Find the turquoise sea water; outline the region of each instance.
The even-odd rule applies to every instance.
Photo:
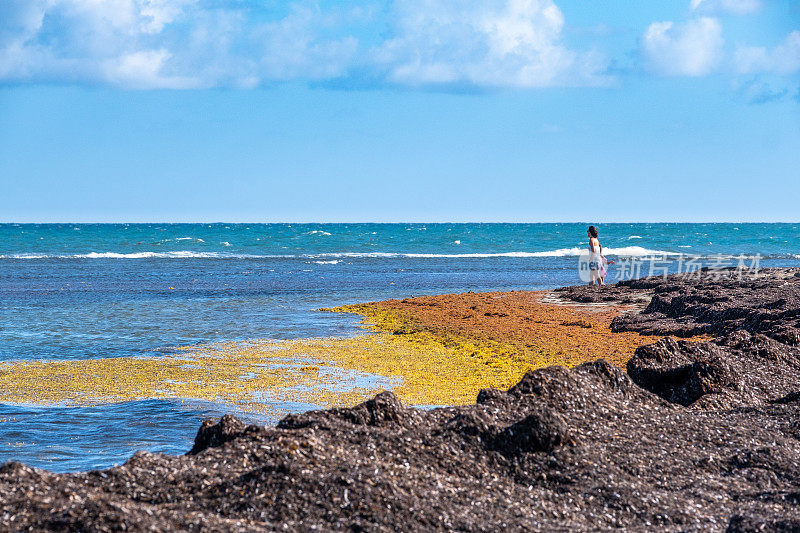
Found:
[[[161,354],[171,347],[206,342],[260,338],[284,339],[334,335],[351,335],[357,332],[357,318],[317,312],[320,307],[413,295],[485,290],[542,289],[578,283],[577,258],[586,245],[586,224],[43,224],[0,224],[0,360],[69,359]],[[138,449],[182,453],[188,449],[201,419],[226,411],[227,407],[201,402],[146,401],[95,407],[0,405],[0,460],[14,459],[55,470],[95,468],[121,462]],[[647,274],[650,258],[664,259],[673,270],[679,268],[679,254],[691,254],[710,264],[743,256],[751,266],[756,256],[760,266],[800,266],[800,224],[612,224],[599,226],[601,241],[609,258],[633,257],[642,262],[641,274]],[[609,282],[619,273],[620,263],[611,267]]]

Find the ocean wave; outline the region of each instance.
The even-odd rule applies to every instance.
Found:
[[[318,235],[329,236],[333,235],[331,233],[321,230],[313,230],[306,233],[304,234],[309,235],[313,235],[317,234]]]
[[[632,235],[628,237],[628,240],[641,239],[642,239],[642,237],[638,235]]]
[[[145,259],[153,258],[172,259],[188,259],[192,258],[213,259],[303,259],[322,264],[335,264],[342,259],[400,259],[405,258],[434,259],[517,258],[576,257],[589,251],[583,247],[573,247],[553,250],[529,252],[520,251],[489,253],[416,253],[394,252],[334,252],[310,254],[245,254],[225,252],[172,251],[156,252],[147,251],[126,253],[120,252],[97,252],[70,254],[24,253],[10,254],[0,254],[0,259]],[[696,257],[696,254],[649,249],[637,246],[615,248],[603,248],[604,255],[620,257],[646,257],[679,256]],[[762,254],[760,258],[789,258],[800,259],[800,254],[788,254]],[[702,254],[700,258],[739,257],[738,255]],[[747,253],[746,258],[756,257]]]
[[[78,254],[48,254],[26,253],[0,255],[0,259],[134,259],[157,258],[244,258],[249,257],[253,258],[264,257],[281,257],[279,256],[269,256],[230,254],[215,252],[173,251],[171,252],[137,252],[131,253],[109,252],[94,252]]]
[[[213,252],[174,251],[170,252],[142,252],[128,253],[106,252],[92,252],[85,254],[76,254],[71,257],[80,258],[110,258],[129,259],[152,258],[197,258],[216,257],[221,254]]]
[[[313,257],[378,258],[491,258],[498,257],[521,258],[578,256],[588,251],[586,248],[573,247],[546,251],[526,252],[522,251],[489,253],[464,253],[458,254],[436,253],[411,253],[389,252],[343,252],[317,254]],[[604,248],[604,255],[623,256],[647,256],[680,255],[680,253],[656,250],[652,250],[637,246],[617,248]]]
[[[205,243],[204,239],[199,238],[189,237],[177,237],[179,238],[174,238],[161,240],[156,242],[155,244],[164,244],[172,242],[181,242],[190,241],[200,243]]]

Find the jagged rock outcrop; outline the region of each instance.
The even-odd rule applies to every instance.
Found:
[[[634,331],[644,334],[682,338],[703,335],[712,339],[706,342],[687,342],[665,337],[651,344],[638,348],[627,366],[628,373],[637,384],[671,402],[695,408],[727,408],[768,403],[800,389],[800,269],[766,269],[755,278],[741,277],[734,271],[702,275],[698,277],[672,276],[629,281],[610,287],[606,294],[624,300],[630,293],[649,294],[651,299],[642,311],[625,314],[614,319],[610,327],[617,331]],[[560,291],[563,297],[578,301],[592,300],[598,292],[598,287],[573,287]]]

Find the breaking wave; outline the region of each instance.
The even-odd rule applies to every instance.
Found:
[[[108,252],[93,252],[81,254],[46,254],[28,253],[0,255],[0,259],[135,259],[158,258],[216,258],[247,257],[234,254],[229,254],[214,252],[173,251],[171,252],[140,252],[130,253]],[[248,257],[270,257],[268,256],[257,256],[253,255]]]
[[[300,254],[245,254],[225,252],[174,251],[154,252],[149,251],[128,253],[116,252],[96,252],[71,254],[21,253],[0,255],[0,259],[147,259],[153,258],[170,259],[303,259],[319,261],[320,264],[336,264],[333,260],[344,259],[375,258],[390,259],[394,258],[449,259],[494,258],[538,258],[579,256],[587,252],[587,248],[579,247],[542,251],[520,251],[489,253],[416,253],[394,252],[335,252]],[[687,255],[684,253],[649,249],[637,246],[615,248],[604,248],[603,252],[605,256],[628,257],[658,257]],[[799,258],[799,255],[784,254],[781,256]],[[703,257],[718,257],[719,254],[703,255]],[[764,258],[773,256],[764,254]]]
[[[526,252],[522,251],[491,253],[466,253],[456,254],[434,253],[405,253],[383,252],[369,252],[365,253],[357,252],[325,253],[315,255],[314,257],[336,257],[359,258],[365,257],[384,258],[402,257],[413,258],[485,258],[502,257],[521,258],[578,256],[588,251],[586,248],[573,247],[546,251]],[[645,257],[667,255],[680,255],[679,253],[666,251],[652,250],[637,246],[616,248],[604,248],[604,255]]]

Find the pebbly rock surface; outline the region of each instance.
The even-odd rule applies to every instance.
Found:
[[[385,531],[405,530],[532,531],[646,530],[673,531],[800,531],[800,383],[797,379],[797,344],[792,344],[794,279],[782,270],[759,279],[766,284],[762,298],[733,279],[716,281],[714,288],[682,284],[680,290],[669,290],[671,280],[645,280],[646,288],[613,287],[633,300],[646,293],[651,300],[640,319],[630,314],[619,326],[663,329],[663,335],[679,336],[666,328],[701,328],[714,339],[703,343],[654,337],[654,345],[642,347],[625,372],[601,359],[572,368],[551,367],[531,372],[509,390],[483,389],[473,405],[425,410],[407,408],[389,391],[353,408],[316,411],[289,416],[273,428],[249,426],[230,416],[202,424],[191,452],[183,457],[140,452],[122,466],[88,473],[54,474],[10,462],[0,468],[0,530],[160,531],[165,530],[227,531],[318,530]]]
[[[565,298],[577,301],[628,301],[649,296],[649,302],[641,312],[625,314],[614,319],[610,325],[613,331],[633,331],[649,335],[683,337],[702,335],[713,339],[707,342],[681,341],[665,337],[650,345],[639,347],[627,365],[628,374],[639,385],[669,401],[694,408],[728,408],[736,406],[759,405],[777,400],[800,389],[800,269],[763,269],[757,277],[738,276],[736,271],[699,272],[695,277],[680,276],[656,277],[622,282],[610,287],[570,287],[557,291]]]

